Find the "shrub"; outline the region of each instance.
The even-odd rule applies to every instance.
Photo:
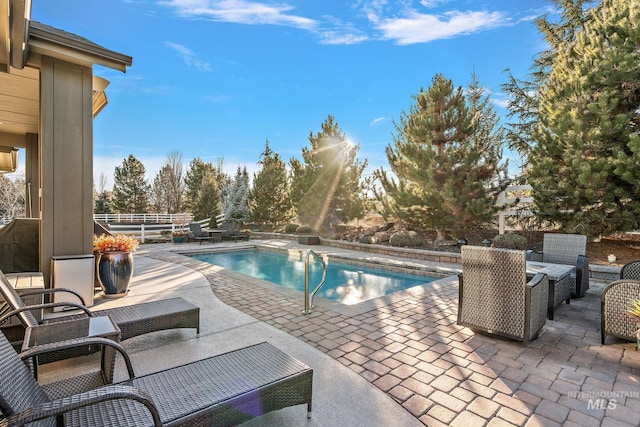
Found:
[[[298,224],[290,223],[285,226],[284,232],[288,234],[294,234],[298,228],[299,226]]]
[[[295,230],[296,234],[313,234],[314,232],[314,230],[309,226],[300,226]]]
[[[492,241],[491,247],[522,250],[525,250],[527,245],[527,239],[523,236],[518,234],[512,233],[496,235]]]
[[[422,237],[414,231],[404,231],[404,230],[392,234],[389,239],[389,243],[391,246],[402,247],[416,247],[422,245],[423,241]]]

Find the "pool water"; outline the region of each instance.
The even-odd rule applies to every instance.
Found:
[[[349,305],[376,298],[436,280],[434,277],[407,274],[384,270],[346,264],[328,260],[326,282],[317,296]],[[193,254],[189,256],[223,268],[277,284],[284,287],[304,292],[304,254],[294,257],[271,251],[247,250],[226,252]],[[311,292],[319,284],[322,277],[322,264],[310,256],[309,269],[309,287]]]

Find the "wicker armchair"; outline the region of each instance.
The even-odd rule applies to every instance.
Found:
[[[640,300],[640,280],[630,279],[623,279],[612,282],[601,292],[601,341],[604,346],[606,334],[632,341],[636,340],[636,331],[638,327],[629,316],[626,312],[632,301],[636,300]]]
[[[620,279],[633,279],[640,280],[640,260],[635,260],[625,264],[621,269],[620,274]]]
[[[589,259],[586,255],[586,249],[587,239],[585,235],[567,234],[545,233],[543,240],[543,252],[539,253],[532,251],[527,251],[527,260],[536,261],[541,261],[547,263],[564,264],[576,267],[575,271],[571,276],[571,297],[583,297],[589,288]]]
[[[527,283],[525,251],[467,246],[462,246],[462,272],[459,276],[459,287],[458,324],[479,331],[501,336],[519,341],[528,342],[535,339],[546,321],[549,295],[548,277],[544,274],[538,274]]]
[[[72,377],[43,387],[33,377],[28,368],[4,336],[0,335],[0,425],[77,426],[232,426],[268,412],[300,404],[307,404],[307,417],[310,417],[312,397],[312,379],[314,371],[266,342],[140,377],[134,377],[121,383],[78,392]]]

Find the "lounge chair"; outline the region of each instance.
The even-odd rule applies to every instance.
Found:
[[[571,276],[570,280],[571,290],[571,297],[583,297],[589,288],[589,259],[586,255],[586,249],[587,239],[585,235],[571,234],[545,233],[543,239],[543,252],[539,253],[531,251],[527,251],[527,260],[536,261],[541,261],[546,263],[563,264],[575,266],[575,271]]]
[[[527,283],[525,252],[515,250],[469,246],[462,246],[462,272],[459,276],[459,299],[457,324],[468,327],[474,330],[525,342],[534,340],[546,322],[549,296],[549,285],[547,275],[539,272]]]
[[[234,223],[230,222],[223,222],[220,227],[222,230],[222,234],[223,240],[232,240],[236,241],[241,240],[249,240],[251,235],[247,234],[241,233]]]
[[[267,343],[259,344],[140,377],[134,377],[133,369],[128,364],[130,379],[120,383],[89,390],[77,390],[73,377],[44,385],[38,384],[23,361],[33,354],[18,355],[4,336],[0,336],[0,425],[22,425],[37,421],[37,426],[113,426],[117,425],[154,426],[232,426],[268,412],[300,404],[307,404],[307,418],[311,415],[313,370]],[[85,338],[71,342],[62,342],[63,347],[75,344],[86,346]],[[126,352],[122,349],[126,361]]]
[[[601,344],[605,344],[606,335],[610,335],[631,341],[635,341],[638,327],[626,312],[633,301],[640,300],[640,280],[630,279],[621,279],[611,283],[602,290],[601,297]]]
[[[38,293],[51,294],[55,292],[65,293],[75,296],[81,303],[67,302],[55,302],[27,306],[21,298],[0,270],[0,296],[4,297],[6,308],[0,311],[0,325],[13,316],[17,316],[25,329],[43,323],[64,321],[89,316],[110,316],[121,330],[121,340],[125,340],[139,335],[162,330],[178,328],[195,328],[198,335],[200,330],[199,307],[181,298],[174,298],[137,304],[109,309],[92,311],[85,306],[82,297],[73,290],[62,288],[29,291],[22,294],[27,295]],[[56,307],[65,307],[83,311],[79,314],[72,314],[38,321],[32,313],[33,310],[39,310]],[[6,337],[18,347],[24,335],[24,330],[16,328],[11,328],[4,330]],[[50,361],[43,357],[40,362]]]
[[[190,239],[196,240],[200,242],[205,241],[213,242],[215,237],[211,235],[206,231],[202,230],[200,223],[193,222],[189,224],[189,228],[191,233]]]

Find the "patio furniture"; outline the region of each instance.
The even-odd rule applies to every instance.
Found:
[[[539,253],[532,251],[527,251],[527,260],[536,261],[541,261],[547,263],[572,265],[576,270],[571,276],[571,297],[583,297],[586,292],[589,288],[589,259],[586,255],[586,249],[587,239],[585,235],[552,233],[545,233],[543,239],[543,252]]]
[[[223,240],[234,240],[234,242],[240,240],[249,240],[251,235],[247,234],[241,233],[234,223],[230,222],[224,222],[219,226],[222,230],[222,234]]]
[[[633,300],[640,300],[640,280],[630,279],[620,279],[609,284],[601,293],[601,341],[604,346],[606,335],[610,335],[631,341],[635,341],[638,327],[626,312],[628,308]]]
[[[537,274],[527,283],[525,252],[516,250],[470,246],[463,246],[461,250],[462,256],[462,272],[459,277],[458,325],[466,326],[474,330],[525,342],[526,343],[535,339],[546,321],[548,308],[549,290],[548,277],[542,273]]]
[[[0,270],[0,296],[4,296],[5,306],[0,309],[0,324],[13,316],[17,316],[25,329],[44,323],[56,322],[94,316],[110,316],[121,330],[121,341],[140,335],[161,330],[180,328],[195,328],[198,335],[200,327],[199,307],[181,298],[174,298],[94,311],[88,309],[80,295],[69,289],[62,288],[35,290],[23,293],[23,295],[39,294],[68,293],[78,299],[81,303],[65,302],[56,302],[32,305],[26,305],[20,296],[10,284]],[[83,313],[45,319],[40,321],[33,316],[32,311],[50,308],[63,307],[81,310]],[[24,330],[20,328],[10,328],[3,331],[9,340],[19,347],[24,336]],[[54,361],[43,357],[41,361]]]
[[[570,303],[572,279],[571,274],[575,271],[574,267],[563,264],[555,264],[531,261],[527,261],[526,265],[527,279],[533,278],[535,274],[542,273],[547,275],[549,286],[548,319],[553,321],[555,309],[563,302]]]
[[[204,240],[205,241],[213,242],[214,237],[205,231],[201,229],[201,224],[196,222],[191,222],[193,223],[189,223],[189,228],[191,232],[190,238],[199,241],[200,245]]]
[[[633,279],[640,280],[640,260],[635,260],[627,263],[621,268],[620,273],[620,279]]]
[[[272,411],[300,404],[307,404],[307,418],[311,415],[313,370],[269,344],[262,343],[140,377],[133,377],[121,383],[77,392],[72,377],[42,386],[36,382],[29,370],[4,337],[0,337],[0,425],[22,425],[37,421],[39,426],[112,426],[116,425],[195,426],[231,426]]]

